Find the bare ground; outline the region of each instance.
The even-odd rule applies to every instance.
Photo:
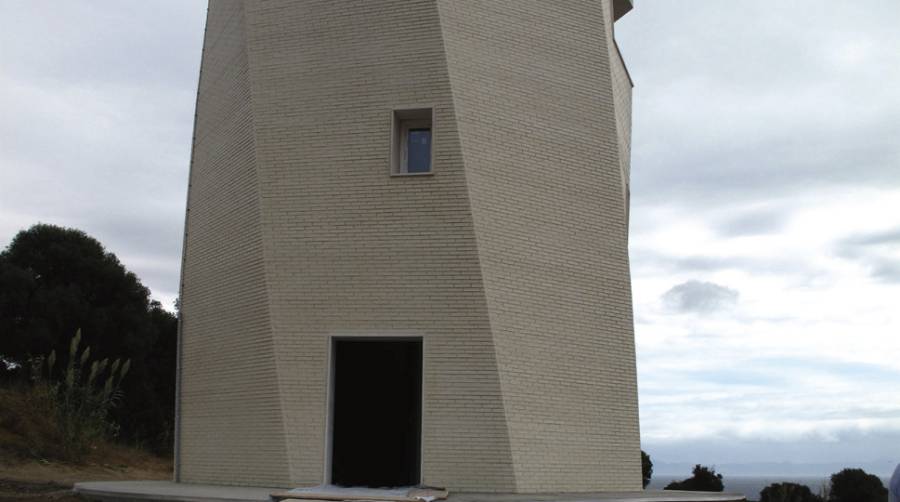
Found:
[[[124,480],[162,480],[171,478],[172,466],[170,460],[157,457],[141,451],[118,446],[107,446],[100,452],[93,453],[88,461],[79,465],[57,462],[4,459],[0,455],[0,502],[52,500],[60,502],[69,502],[81,500],[70,493],[73,483],[85,481]]]
[[[14,385],[6,387],[0,386],[0,502],[48,500],[66,501],[79,500],[71,495],[70,489],[74,483],[84,481],[145,480],[170,479],[172,469],[171,461],[140,450],[105,441],[96,442],[81,462],[75,463],[64,461],[67,457],[60,448],[62,438],[57,425],[48,413],[43,394],[33,392],[31,387]]]

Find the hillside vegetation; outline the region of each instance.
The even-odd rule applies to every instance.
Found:
[[[171,478],[172,466],[170,460],[144,451],[115,443],[103,438],[94,439],[88,446],[87,453],[76,462],[68,460],[63,445],[64,435],[58,423],[48,411],[51,404],[45,401],[46,397],[25,386],[0,387],[0,502],[32,500],[69,500],[68,490],[75,482],[94,480],[165,479]]]

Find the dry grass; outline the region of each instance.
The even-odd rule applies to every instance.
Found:
[[[52,405],[46,395],[34,392],[29,387],[22,387],[0,388],[0,458],[33,459],[58,459],[62,458],[58,448],[62,441],[62,436],[52,414]]]
[[[71,493],[68,488],[49,483],[33,483],[4,480],[0,479],[0,502],[19,502],[45,500],[52,500],[60,502],[72,502],[82,500]]]
[[[154,479],[170,479],[172,470],[171,460],[159,457],[143,451],[100,440],[95,441],[90,445],[88,453],[77,463],[66,461],[66,456],[60,447],[62,436],[47,404],[41,401],[42,396],[24,387],[0,388],[0,502],[35,500],[51,500],[64,501],[77,500],[69,495],[69,489],[74,483],[82,481]]]

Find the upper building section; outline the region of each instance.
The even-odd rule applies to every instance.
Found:
[[[614,0],[525,1],[521,0],[215,0],[210,3],[199,90],[184,252],[177,472],[183,482],[283,486],[341,483],[385,485],[356,463],[376,450],[389,477],[464,492],[547,493],[640,490],[641,468],[627,238],[631,84],[613,39],[613,23],[631,4]],[[379,388],[407,388],[412,398],[392,420],[392,434],[364,416],[347,423],[343,396],[372,395],[353,377],[361,339],[407,344],[404,383]],[[409,445],[392,460],[374,441]]]

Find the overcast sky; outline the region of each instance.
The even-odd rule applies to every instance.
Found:
[[[617,37],[635,83],[631,245],[643,445],[659,462],[720,464],[768,461],[860,463],[900,461],[900,34],[900,2],[894,0],[761,2],[757,0],[642,0],[617,26]],[[89,1],[0,0],[0,245],[6,245],[16,232],[38,221],[76,227],[100,239],[170,308],[177,293],[184,206],[205,3],[181,1]]]

